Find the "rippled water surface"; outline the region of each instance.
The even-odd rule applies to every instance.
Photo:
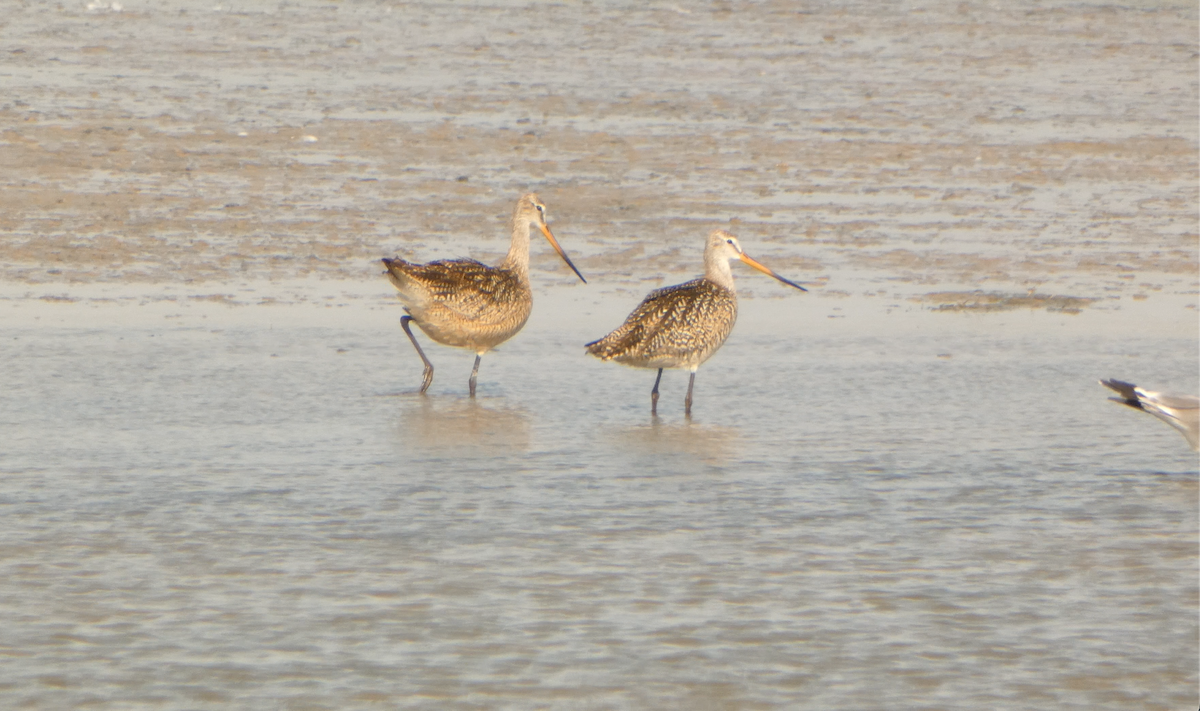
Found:
[[[1024,336],[1019,328],[913,338],[827,333],[800,340],[745,326],[699,374],[694,421],[681,417],[684,374],[667,374],[659,421],[647,415],[651,374],[584,360],[582,327],[564,328],[545,319],[484,361],[479,399],[464,398],[470,355],[434,351],[440,369],[429,397],[414,396],[420,367],[400,332],[327,327],[10,329],[3,347],[6,449],[3,466],[6,695],[50,708],[107,700],[121,705],[272,704],[343,707],[370,703],[464,707],[872,707],[882,697],[910,706],[1164,708],[1186,700],[1196,684],[1196,459],[1176,432],[1106,400],[1094,376],[1142,371],[1144,346],[1167,352],[1153,367],[1190,369],[1194,341]],[[755,300],[742,309],[803,310],[805,305]]]
[[[1196,456],[1170,427],[1105,399],[1104,376],[1192,394],[1200,390],[1197,308],[1197,13],[1193,3],[559,3],[125,3],[25,4],[0,18],[0,451],[0,706],[33,708],[826,709],[1188,709],[1200,702],[1200,563]],[[472,354],[426,345],[438,371],[428,396],[416,394],[422,368],[397,322],[402,311],[376,260],[383,256],[496,258],[506,250],[504,222],[517,196],[531,189],[548,202],[554,231],[590,282],[580,285],[543,242],[533,244],[534,316],[519,336],[483,359],[477,399],[465,397]],[[751,255],[812,289],[804,295],[739,266],[740,320],[728,343],[697,375],[694,418],[682,416],[686,372],[665,374],[657,419],[648,414],[653,374],[591,360],[581,346],[614,328],[648,289],[697,275],[704,235],[716,226],[736,232]]]

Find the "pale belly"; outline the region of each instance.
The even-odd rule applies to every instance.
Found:
[[[489,313],[486,318],[467,319],[452,311],[441,309],[409,310],[421,330],[433,340],[443,345],[467,349],[480,354],[492,349],[516,335],[525,324],[531,311],[531,304],[517,304],[510,308]]]

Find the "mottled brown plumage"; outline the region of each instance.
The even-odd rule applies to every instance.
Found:
[[[433,368],[411,332],[408,322],[413,321],[433,340],[444,345],[469,349],[476,353],[476,360],[469,382],[470,395],[474,396],[479,363],[483,354],[514,336],[526,323],[532,308],[532,292],[528,277],[530,230],[534,225],[539,228],[556,251],[577,275],[586,282],[554,238],[545,221],[545,205],[531,192],[518,200],[512,219],[512,242],[508,254],[498,266],[492,267],[471,259],[441,260],[420,264],[398,259],[383,259],[389,279],[398,290],[407,315],[400,320],[402,326],[424,363],[422,394],[432,382]]]
[[[704,254],[706,272],[704,277],[681,284],[652,291],[634,310],[621,326],[603,338],[586,345],[588,353],[606,361],[610,360],[634,367],[657,369],[658,373],[651,395],[652,414],[656,414],[659,382],[664,368],[689,369],[691,373],[684,414],[690,415],[695,374],[697,368],[717,351],[732,331],[737,315],[737,299],[729,260],[738,259],[791,286],[804,291],[803,287],[779,276],[744,253],[736,237],[719,229],[708,236]]]
[[[418,326],[435,341],[444,345],[470,349],[479,355],[511,338],[523,327],[532,310],[532,295],[528,280],[514,270],[488,266],[472,259],[440,260],[418,265],[398,259],[384,259],[388,277],[401,293],[408,313],[412,315]]]
[[[638,305],[621,326],[605,337],[587,346],[589,353],[605,361],[609,360],[639,368],[685,368],[693,370],[710,357],[726,339],[732,330],[737,317],[737,300],[735,292],[705,278],[699,278],[685,283],[654,290]]]

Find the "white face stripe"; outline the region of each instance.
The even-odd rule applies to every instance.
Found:
[[[727,233],[724,233],[719,236],[720,242],[719,247],[722,252],[732,251],[732,255],[725,258],[727,259],[740,258],[744,253],[737,238]]]

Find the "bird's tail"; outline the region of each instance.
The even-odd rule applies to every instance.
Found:
[[[406,271],[412,265],[404,260],[397,258],[382,258],[382,262],[386,268],[385,273],[393,285],[403,294],[407,294],[410,290],[411,280]]]

